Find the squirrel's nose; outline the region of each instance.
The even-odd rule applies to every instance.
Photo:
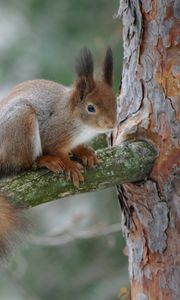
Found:
[[[115,123],[117,122],[110,120],[105,120],[101,119],[98,123],[101,128],[106,128],[110,130],[113,130],[114,126],[115,128]]]
[[[109,121],[108,125],[109,129],[114,129],[116,122],[117,121]]]

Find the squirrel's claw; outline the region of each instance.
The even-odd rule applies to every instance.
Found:
[[[65,166],[65,173],[67,180],[72,180],[74,186],[78,188],[80,184],[80,183],[84,181],[84,178],[82,174],[83,168],[84,167],[80,164],[76,162],[72,161],[68,161],[68,162]]]
[[[47,168],[51,171],[57,173],[63,171],[65,172],[66,178],[68,180],[72,180],[74,186],[79,187],[80,183],[84,181],[84,178],[82,174],[83,170],[83,166],[80,163],[70,160],[68,157],[64,158],[57,156],[53,156],[48,155],[38,158],[36,162],[38,166]]]
[[[94,150],[90,147],[88,146],[81,145],[79,146],[73,150],[74,155],[80,159],[85,166],[93,167],[99,163],[99,161],[96,155]]]

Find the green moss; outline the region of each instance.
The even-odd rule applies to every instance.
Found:
[[[0,181],[0,190],[9,194],[15,203],[24,203],[22,204],[29,207],[38,205],[46,202],[65,197],[70,195],[102,189],[127,182],[137,182],[146,179],[151,169],[156,156],[156,152],[152,146],[146,142],[142,141],[135,142],[128,142],[116,147],[100,149],[96,152],[102,162],[95,168],[86,170],[84,173],[85,181],[78,189],[73,186],[71,182],[65,180],[64,174],[54,174],[46,169],[40,170],[34,170],[18,174],[17,176],[7,178]]]

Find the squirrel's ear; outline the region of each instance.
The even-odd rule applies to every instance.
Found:
[[[110,47],[108,47],[106,53],[103,66],[103,79],[108,85],[112,86],[113,80],[113,60],[112,51]]]
[[[77,88],[80,94],[80,98],[83,99],[86,95],[92,91],[94,87],[93,70],[94,69],[93,62],[92,54],[91,54],[90,50],[85,47],[83,48],[82,48],[78,57],[76,58],[75,69],[77,76],[78,76],[75,85],[76,83],[76,88]]]

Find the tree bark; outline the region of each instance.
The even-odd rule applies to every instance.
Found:
[[[129,261],[129,272],[131,287],[131,300],[180,300],[180,171],[179,167],[180,155],[179,141],[180,133],[180,87],[179,83],[180,71],[178,64],[178,29],[180,13],[180,2],[173,0],[164,1],[160,0],[134,1],[121,0],[118,15],[122,17],[123,25],[123,38],[124,54],[122,82],[118,99],[118,126],[113,135],[113,145],[118,145],[124,140],[144,138],[151,141],[155,146],[159,154],[148,180],[138,184],[129,183],[118,186],[119,196],[124,215],[124,232],[126,237]],[[128,221],[127,207],[132,219]]]

